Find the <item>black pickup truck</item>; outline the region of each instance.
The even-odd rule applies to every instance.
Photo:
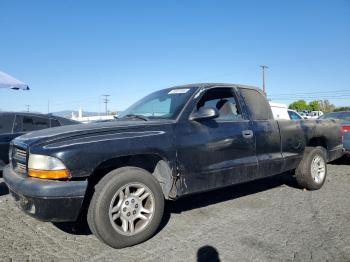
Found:
[[[144,241],[153,235],[161,222],[165,199],[175,200],[186,195],[210,190],[295,170],[296,180],[302,188],[313,190],[321,188],[325,180],[327,172],[327,162],[340,157],[343,152],[341,127],[335,120],[274,120],[267,99],[259,89],[241,85],[223,84],[195,84],[166,89],[155,92],[138,101],[124,112],[114,122],[61,127],[33,132],[19,137],[12,142],[10,154],[11,162],[4,170],[4,179],[12,195],[22,209],[30,215],[44,221],[75,221],[85,213],[91,231],[102,241],[115,248],[130,246]]]

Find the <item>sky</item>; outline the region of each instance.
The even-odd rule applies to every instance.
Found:
[[[0,90],[0,110],[26,111],[26,105],[30,105],[30,110],[44,113],[65,110],[76,110],[80,107],[87,111],[103,111],[102,95],[110,95],[109,111],[120,111],[152,91],[177,85],[202,82],[225,82],[261,86],[262,81],[260,65],[267,65],[266,86],[268,97],[275,102],[287,103],[303,98],[308,101],[316,99],[328,99],[337,106],[350,106],[350,0],[324,0],[257,1],[248,0],[236,1],[203,0],[197,1],[174,0],[148,1],[35,1],[0,0],[0,69],[30,85],[31,91]]]

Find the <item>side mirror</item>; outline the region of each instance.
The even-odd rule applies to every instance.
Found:
[[[212,107],[201,107],[198,111],[191,114],[189,119],[195,121],[205,119],[213,119],[218,117],[219,116],[219,112],[216,108]]]

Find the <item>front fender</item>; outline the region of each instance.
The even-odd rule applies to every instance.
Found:
[[[160,156],[165,159],[175,159],[175,151],[173,147],[171,130],[152,130],[150,131],[137,131],[119,132],[76,137],[72,139],[57,141],[56,142],[31,148],[30,152],[33,153],[53,156],[61,159],[69,170],[73,178],[89,176],[101,163],[110,159],[119,157],[143,154],[155,154]]]

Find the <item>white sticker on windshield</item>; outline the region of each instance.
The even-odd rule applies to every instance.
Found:
[[[167,94],[182,94],[186,93],[191,89],[186,88],[188,89],[174,89],[168,92],[170,93]]]

